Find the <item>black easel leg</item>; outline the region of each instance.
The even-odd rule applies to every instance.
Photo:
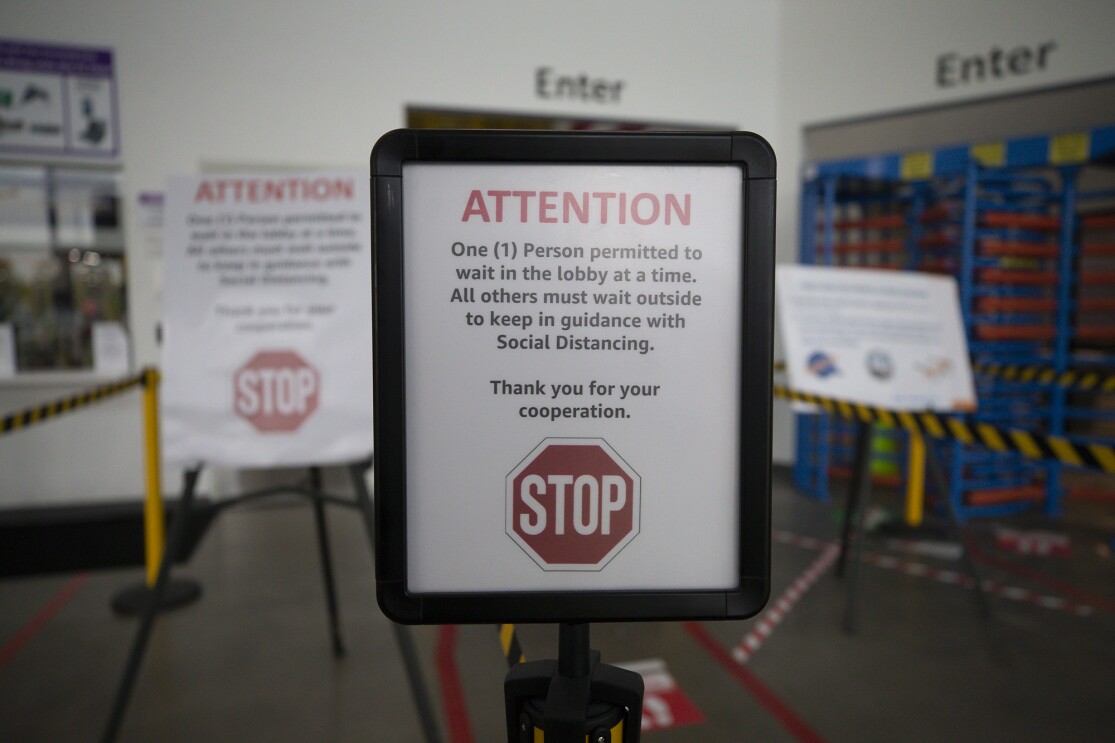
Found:
[[[173,562],[182,551],[184,544],[200,467],[185,472],[183,493],[174,517],[173,523],[152,592],[136,634],[114,702],[110,717],[102,737],[103,743],[113,743],[118,735],[145,652],[152,628],[168,583]]]
[[[873,428],[873,424],[860,422],[857,429],[855,463],[849,494],[849,503],[844,525],[841,553],[842,560],[846,558],[849,548],[853,551],[851,558],[851,568],[848,574],[847,605],[844,621],[845,632],[853,633],[857,630],[858,620],[858,599],[861,557],[866,517],[870,504],[870,459]],[[853,536],[851,530],[854,519],[854,542],[849,545],[849,538]],[[845,566],[838,563],[838,571],[842,574]]]
[[[441,739],[437,726],[435,712],[422,673],[416,648],[409,627],[392,622],[395,639],[400,652],[426,743],[440,743]],[[364,476],[367,466],[361,463],[349,465],[358,504],[363,517],[374,561],[375,551],[375,524],[372,504]]]
[[[870,483],[870,464],[871,442],[873,428],[872,424],[860,422],[857,425],[852,475],[848,485],[840,548],[835,570],[837,577],[843,577],[848,552],[852,535],[853,525],[859,511],[866,508],[860,504],[860,497]]]
[[[955,507],[949,495],[948,484],[934,442],[926,440],[926,461],[937,490],[945,504],[951,536],[961,545],[961,563],[972,581],[975,598],[980,616],[985,620],[989,620],[992,616],[990,605],[983,587],[982,577],[970,553]]]
[[[440,743],[440,735],[437,728],[435,712],[425,685],[415,644],[409,627],[392,622],[393,631],[403,660],[419,720],[427,743]]]
[[[339,626],[338,608],[324,504],[319,496],[322,492],[321,472],[319,467],[310,467],[311,488],[313,495],[312,499],[319,551],[321,561],[333,653],[335,657],[344,657],[345,650]]]

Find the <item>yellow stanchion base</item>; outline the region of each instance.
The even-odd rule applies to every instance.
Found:
[[[144,613],[153,596],[153,591],[145,582],[122,590],[112,598],[111,605],[114,613],[123,616],[138,616]],[[171,579],[166,586],[157,611],[173,610],[190,604],[201,598],[202,588],[198,582],[188,579]]]

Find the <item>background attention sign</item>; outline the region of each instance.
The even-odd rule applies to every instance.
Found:
[[[371,455],[372,408],[369,191],[366,177],[341,172],[175,177],[168,182],[165,204],[164,451],[168,461],[186,464],[197,462],[228,466],[291,466],[360,460]]]

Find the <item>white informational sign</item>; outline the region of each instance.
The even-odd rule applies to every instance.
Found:
[[[248,467],[289,466],[354,461],[370,456],[372,443],[371,293],[369,192],[367,175],[340,172],[258,176],[179,177],[168,180],[165,209],[165,286],[163,430],[164,450],[167,461]]]
[[[977,404],[955,281],[952,277],[909,272],[781,264],[776,271],[776,315],[785,353],[790,387],[797,391],[896,410],[973,410]]]
[[[102,376],[122,376],[129,373],[131,365],[130,343],[127,331],[121,322],[93,322],[92,327],[92,342],[93,364],[95,373]]]
[[[55,238],[58,245],[69,247],[93,247],[97,241],[96,213],[100,204],[109,203],[116,198],[119,190],[116,175],[111,173],[85,172],[73,170],[56,171],[53,203],[56,226]]]
[[[51,241],[48,199],[47,174],[44,168],[4,167],[0,169],[0,245],[5,251],[25,249],[48,251]]]
[[[407,587],[414,592],[732,589],[739,583],[739,476],[743,185],[740,167],[721,165],[561,165],[404,163],[403,167],[404,307],[406,341]]]
[[[136,229],[133,238],[134,244],[147,256],[151,279],[147,287],[151,297],[159,305],[163,303],[164,265],[163,237],[165,197],[162,191],[143,191],[138,193],[134,204]]]
[[[0,323],[0,378],[11,378],[16,376],[17,366],[15,337],[13,326],[8,323]]]
[[[116,89],[113,54],[110,49],[65,45],[50,45],[0,39],[0,154],[19,157],[57,156],[113,158],[119,153]]]

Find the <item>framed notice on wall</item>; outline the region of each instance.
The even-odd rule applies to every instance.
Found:
[[[774,155],[764,141],[751,133],[629,134],[400,130],[384,136],[372,152],[378,597],[387,615],[404,622],[576,621],[744,617],[759,611],[768,593],[771,345],[773,292]]]

